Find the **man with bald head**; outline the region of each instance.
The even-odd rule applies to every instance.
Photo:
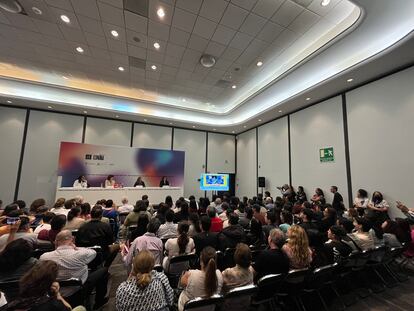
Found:
[[[67,230],[63,230],[56,236],[55,243],[55,250],[50,252],[44,253],[40,258],[40,260],[51,260],[57,263],[59,268],[58,273],[58,280],[64,280],[72,278],[77,278],[81,280],[84,285],[85,294],[89,295],[96,286],[96,292],[95,307],[103,305],[107,300],[105,299],[108,276],[108,272],[107,268],[100,268],[88,274],[88,264],[94,260],[97,254],[96,254],[95,250],[81,247],[76,247],[71,231]]]

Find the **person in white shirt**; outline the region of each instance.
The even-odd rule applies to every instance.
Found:
[[[75,180],[73,184],[73,188],[87,188],[87,181],[85,176],[83,175],[82,175],[78,177],[79,178]]]
[[[116,183],[114,176],[115,175],[108,175],[105,181],[105,183],[104,187],[107,188],[114,188],[114,187]]]
[[[129,204],[128,203],[128,199],[127,197],[123,197],[121,203],[122,201],[122,205],[120,207],[119,205],[118,212],[121,213],[128,213],[133,211],[134,207],[133,205]]]
[[[167,257],[164,257],[163,264],[163,270],[172,272],[169,266],[169,261],[172,257],[176,256],[189,254],[194,253],[195,249],[195,244],[193,239],[188,237],[189,224],[186,222],[181,222],[178,226],[178,238],[172,238],[167,240],[164,247]]]
[[[177,237],[177,229],[178,225],[173,223],[174,217],[174,213],[172,210],[168,210],[165,215],[166,222],[160,226],[157,232],[157,236],[161,239],[173,238]]]
[[[42,221],[42,223],[36,227],[36,228],[34,231],[35,234],[37,234],[42,230],[50,230],[51,228],[50,222],[55,215],[55,213],[51,212],[45,212],[47,213],[43,214]]]

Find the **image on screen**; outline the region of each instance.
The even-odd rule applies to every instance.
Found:
[[[200,184],[200,190],[204,190],[223,191],[228,191],[229,189],[229,175],[227,174],[203,174],[201,175]]]

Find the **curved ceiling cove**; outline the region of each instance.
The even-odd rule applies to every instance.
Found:
[[[168,120],[215,127],[228,127],[242,124],[312,89],[323,87],[323,83],[353,69],[391,47],[410,34],[414,28],[414,2],[401,0],[390,1],[384,0],[339,0],[323,1],[319,0],[231,1],[197,1],[201,5],[189,5],[180,0],[172,7],[164,2],[150,0],[148,8],[113,7],[99,0],[95,6],[84,7],[83,1],[71,0],[71,8],[63,8],[53,1],[47,1],[36,11],[24,9],[29,15],[16,14],[0,11],[0,95],[4,97],[26,99],[66,106],[117,112],[135,116],[146,116],[161,120]],[[213,67],[204,67],[198,62],[203,54],[212,55],[216,61]],[[165,13],[162,18],[156,13],[161,6]]]

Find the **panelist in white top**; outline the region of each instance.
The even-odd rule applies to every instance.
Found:
[[[78,177],[79,178],[75,180],[73,184],[73,188],[87,188],[87,181],[85,176],[83,175],[82,175]]]
[[[114,187],[116,183],[114,176],[115,175],[108,175],[108,176],[105,181],[104,188],[114,188]]]
[[[141,176],[139,176],[134,184],[134,187],[140,187],[138,186],[142,187],[145,187],[145,183],[142,179]]]
[[[166,176],[163,176],[159,184],[159,187],[169,186],[170,185],[169,181],[168,181]]]

